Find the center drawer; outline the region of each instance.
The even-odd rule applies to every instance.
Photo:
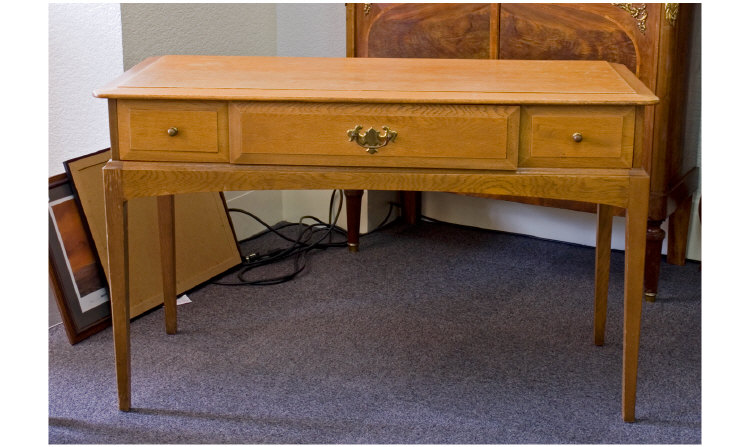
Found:
[[[517,165],[519,110],[518,106],[473,105],[369,104],[317,103],[240,102],[229,105],[230,137],[230,162],[249,164],[409,167],[479,169],[515,169]]]

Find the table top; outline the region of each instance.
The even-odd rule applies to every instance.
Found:
[[[261,57],[245,56],[198,56],[168,55],[146,59],[109,84],[95,91],[93,96],[105,98],[221,100],[296,101],[498,104],[599,104],[640,105],[655,104],[658,100],[639,79],[624,66],[603,61],[544,61],[498,60],[365,58]]]

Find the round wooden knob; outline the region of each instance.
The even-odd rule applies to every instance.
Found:
[[[168,135],[170,136],[174,136],[178,133],[178,129],[175,127],[170,127],[167,131]]]
[[[583,137],[581,133],[577,132],[572,135],[572,139],[577,143],[582,141]]]

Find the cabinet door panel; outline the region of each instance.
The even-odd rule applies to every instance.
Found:
[[[490,55],[490,13],[492,8],[490,4],[369,4],[366,15],[363,7],[357,7],[357,35],[356,56],[361,57],[460,58],[487,59]]]
[[[607,16],[574,4],[565,5],[545,4],[502,4],[500,19],[500,59],[569,59],[602,60],[620,63],[628,67],[631,71],[636,72],[639,64],[637,51],[632,32],[638,32],[634,22],[628,31],[620,24]],[[609,16],[622,14],[614,5],[605,5],[612,10]]]

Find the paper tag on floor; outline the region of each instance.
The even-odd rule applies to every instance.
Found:
[[[190,303],[192,302],[185,293],[184,295],[183,295],[177,299],[176,304],[179,305]]]

